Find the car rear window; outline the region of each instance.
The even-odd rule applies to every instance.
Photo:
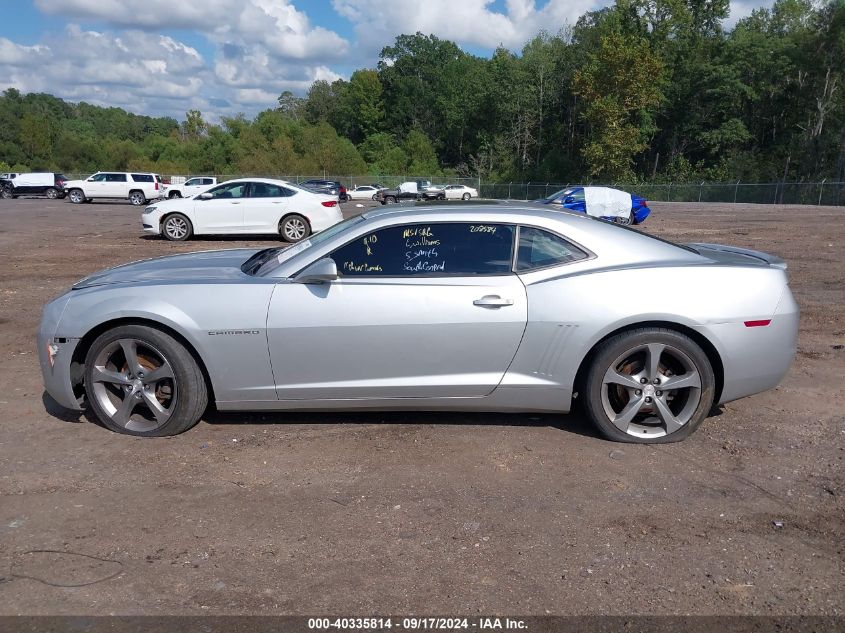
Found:
[[[519,230],[519,242],[516,268],[517,272],[526,272],[580,260],[588,257],[587,253],[572,244],[563,238],[549,231],[533,227],[521,226]]]
[[[138,182],[154,182],[153,174],[137,174],[133,173],[132,176],[133,181]]]

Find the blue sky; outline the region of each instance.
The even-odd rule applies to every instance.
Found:
[[[375,66],[380,48],[393,42],[397,35],[419,31],[454,41],[469,52],[487,56],[499,43],[516,51],[541,29],[555,32],[583,14],[611,3],[607,0],[309,0],[0,0],[0,90],[12,86],[24,92],[48,92],[69,100],[119,106],[134,112],[182,117],[187,109],[198,108],[211,120],[241,112],[251,115],[275,104],[275,98],[285,89],[303,95],[314,80],[345,78],[356,68]],[[734,0],[729,25],[761,4],[770,4],[770,0]]]

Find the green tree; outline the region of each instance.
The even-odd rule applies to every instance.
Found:
[[[617,33],[602,37],[599,51],[589,56],[587,64],[574,75],[575,90],[588,102],[583,116],[592,129],[584,150],[584,155],[592,176],[621,180],[632,178],[634,157],[646,148],[648,136],[653,130],[650,116],[663,98],[659,86],[662,77],[663,65],[644,40],[631,40]]]

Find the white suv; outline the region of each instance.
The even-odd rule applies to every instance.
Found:
[[[139,206],[144,205],[147,201],[159,198],[164,196],[166,189],[159,174],[139,172],[98,172],[84,180],[68,181],[65,185],[65,191],[69,200],[73,203],[77,204],[95,199],[127,199],[134,205]]]

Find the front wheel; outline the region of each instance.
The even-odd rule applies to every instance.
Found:
[[[86,201],[86,198],[82,190],[78,189],[73,189],[68,193],[68,197],[71,203],[76,204],[80,204]]]
[[[177,199],[182,197],[179,191],[174,191],[169,194],[169,199]]]
[[[129,195],[129,201],[135,206],[140,206],[146,204],[147,200],[144,193],[141,191],[132,191]]]
[[[161,232],[165,238],[171,241],[186,241],[192,234],[192,226],[190,220],[185,216],[179,213],[175,213],[166,217],[161,226]]]
[[[470,199],[471,198],[471,194],[467,193],[464,193],[462,196],[462,200],[466,201]]]
[[[300,215],[295,214],[286,217],[282,221],[279,228],[281,236],[287,241],[291,243],[298,242],[307,237],[310,233],[310,229],[307,219]]]
[[[92,411],[98,420],[109,429],[124,434],[152,437],[174,435],[187,430],[196,424],[207,406],[208,398],[204,377],[194,357],[180,342],[160,330],[140,325],[126,325],[109,330],[96,339],[86,355],[84,377],[86,395]]]
[[[587,373],[582,392],[585,411],[604,436],[613,441],[637,443],[665,443],[683,440],[694,432],[709,412],[714,400],[715,377],[707,355],[692,339],[676,331],[656,328],[642,328],[619,334],[607,340],[598,348]]]
[[[393,204],[397,202],[396,198],[393,196],[385,196],[383,200],[383,204]]]
[[[378,199],[378,195],[377,194],[373,194],[372,196],[372,200],[375,201],[379,200]]]

